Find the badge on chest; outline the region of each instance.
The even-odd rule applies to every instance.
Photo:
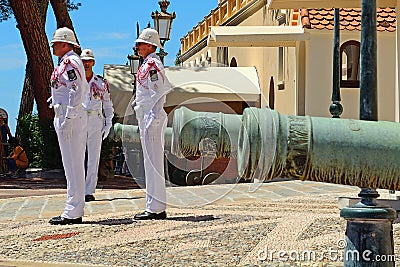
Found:
[[[149,72],[150,76],[150,80],[153,82],[157,81],[158,79],[158,77],[157,70],[150,70]]]
[[[74,69],[69,70],[67,72],[69,81],[73,81],[77,79],[77,76]]]
[[[58,87],[58,83],[57,85],[58,79],[57,78],[55,79],[50,81],[50,84],[51,88],[57,89]]]

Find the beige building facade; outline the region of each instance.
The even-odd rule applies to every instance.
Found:
[[[311,8],[321,8],[332,5],[325,1],[245,0],[222,0],[215,4],[218,6],[181,39],[181,64],[186,67],[205,66],[235,66],[244,67],[253,66],[257,69],[262,96],[261,106],[268,105],[285,114],[331,117],[329,110],[331,102],[333,75],[333,23],[332,10],[323,9],[303,12]],[[380,26],[377,33],[378,85],[378,120],[399,121],[400,103],[398,80],[400,72],[398,67],[399,55],[397,42],[400,38],[397,29],[397,14],[394,9],[385,8],[376,13],[385,21],[378,20]],[[341,97],[343,108],[342,118],[359,119],[359,86],[357,82],[359,75],[356,52],[361,38],[360,25],[360,9],[341,10],[342,21],[340,35],[342,67]],[[337,7],[360,7],[360,1],[337,1]],[[393,1],[378,1],[379,6],[393,6]]]

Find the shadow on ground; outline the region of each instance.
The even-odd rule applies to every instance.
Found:
[[[56,178],[46,177],[31,177],[21,176],[13,178],[13,177],[3,175],[0,179],[0,189],[66,189],[66,182],[65,178],[55,177]],[[140,188],[135,181],[135,179],[131,177],[117,175],[113,177],[115,178],[99,179],[97,187],[103,189],[112,189],[123,190],[136,189]]]

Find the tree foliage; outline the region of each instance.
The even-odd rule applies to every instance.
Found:
[[[43,127],[43,125],[39,123],[39,118],[37,113],[22,116],[19,121],[20,125],[16,134],[19,136],[20,142],[27,154],[29,161],[29,166],[36,168],[62,168],[61,156],[56,136],[52,127]],[[47,125],[50,126],[51,122]]]
[[[7,20],[13,17],[14,15],[10,5],[9,0],[0,0],[0,22]],[[71,11],[78,10],[78,9],[82,4],[73,0],[67,0],[66,3],[68,12],[69,11]],[[62,0],[58,2],[64,2],[64,0]]]
[[[10,19],[12,15],[13,15],[12,10],[9,4],[8,0],[0,0],[0,22]]]
[[[180,66],[182,62],[180,58],[181,54],[181,50],[180,48],[176,55],[175,64],[175,66]]]

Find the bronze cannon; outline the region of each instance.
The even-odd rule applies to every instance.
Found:
[[[302,116],[284,115],[268,108],[247,108],[242,115],[226,115],[215,121],[216,113],[195,112],[185,109],[175,111],[185,115],[174,116],[174,125],[180,125],[173,129],[172,147],[171,151],[174,155],[187,157],[197,155],[199,150],[199,144],[203,138],[214,141],[216,150],[214,158],[237,158],[238,176],[245,181],[264,181],[279,177],[357,186],[367,188],[400,189],[400,127],[398,123],[383,121],[370,121]],[[186,116],[190,118],[181,119]]]

